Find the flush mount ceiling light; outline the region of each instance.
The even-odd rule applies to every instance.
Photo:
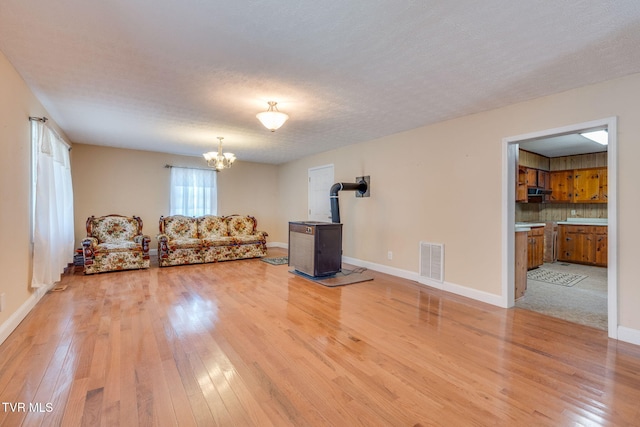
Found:
[[[580,135],[598,143],[602,145],[608,145],[608,132],[605,130],[596,130],[598,131],[585,132],[580,134]]]
[[[208,152],[203,154],[203,156],[207,162],[208,166],[214,168],[218,171],[226,168],[230,168],[236,159],[235,155],[231,153],[222,153],[222,143],[223,137],[216,137],[219,141],[218,150],[217,152],[213,151]]]
[[[277,102],[269,101],[268,103],[269,107],[267,111],[259,113],[256,116],[265,127],[273,132],[284,124],[289,117],[288,115],[279,111],[276,106]]]

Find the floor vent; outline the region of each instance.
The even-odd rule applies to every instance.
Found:
[[[420,277],[443,283],[444,252],[443,244],[430,243],[426,242],[420,242]]]

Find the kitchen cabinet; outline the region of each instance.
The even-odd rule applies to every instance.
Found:
[[[514,274],[515,290],[515,298],[516,300],[524,296],[527,286],[527,279],[528,233],[527,231],[517,231],[515,234],[515,270]]]
[[[550,185],[549,172],[547,171],[523,166],[519,165],[518,168],[516,180],[516,202],[547,202],[549,196],[545,194],[530,195],[528,189],[539,189],[550,190]]]
[[[550,200],[552,202],[557,202],[568,203],[573,201],[573,180],[574,170],[566,170],[564,171],[554,171],[550,172],[550,187],[551,191]]]
[[[532,227],[527,236],[528,240],[527,249],[527,269],[530,270],[538,267],[544,263],[544,227]]]
[[[596,228],[596,239],[595,260],[595,264],[599,266],[608,266],[608,228],[600,226]]]
[[[562,261],[599,266],[607,267],[607,255],[608,247],[606,226],[578,225],[562,225],[558,225],[559,245],[558,261]]]
[[[536,187],[537,185],[537,178],[538,174],[537,173],[537,169],[527,168],[527,186],[530,187]]]
[[[586,202],[597,203],[607,203],[607,168],[589,168],[587,169],[578,169],[574,171],[573,186],[573,201],[576,203]]]
[[[536,186],[540,188],[549,189],[549,172],[547,171],[541,170],[537,170],[537,184]]]
[[[523,166],[518,166],[516,181],[516,202],[527,202],[527,168]]]

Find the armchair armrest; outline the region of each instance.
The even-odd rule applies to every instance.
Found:
[[[168,243],[169,237],[165,234],[159,234],[156,238],[158,242],[158,258],[160,259],[164,259],[169,257],[169,253],[170,251]]]
[[[83,259],[85,267],[94,263],[95,256],[94,249],[98,243],[98,239],[94,237],[87,237],[82,241],[83,251]]]
[[[261,242],[266,243],[266,238],[268,235],[268,233],[264,231],[255,230],[252,234],[254,236],[261,241]]]
[[[147,235],[138,235],[134,236],[134,241],[142,246],[143,254],[143,259],[149,259],[149,255],[150,237]]]

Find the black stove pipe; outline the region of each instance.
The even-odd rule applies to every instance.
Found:
[[[340,223],[340,216],[339,207],[338,192],[342,190],[349,191],[357,191],[361,194],[365,194],[368,188],[367,182],[363,180],[357,183],[336,183],[331,187],[330,192],[330,201],[331,207],[332,223]]]

